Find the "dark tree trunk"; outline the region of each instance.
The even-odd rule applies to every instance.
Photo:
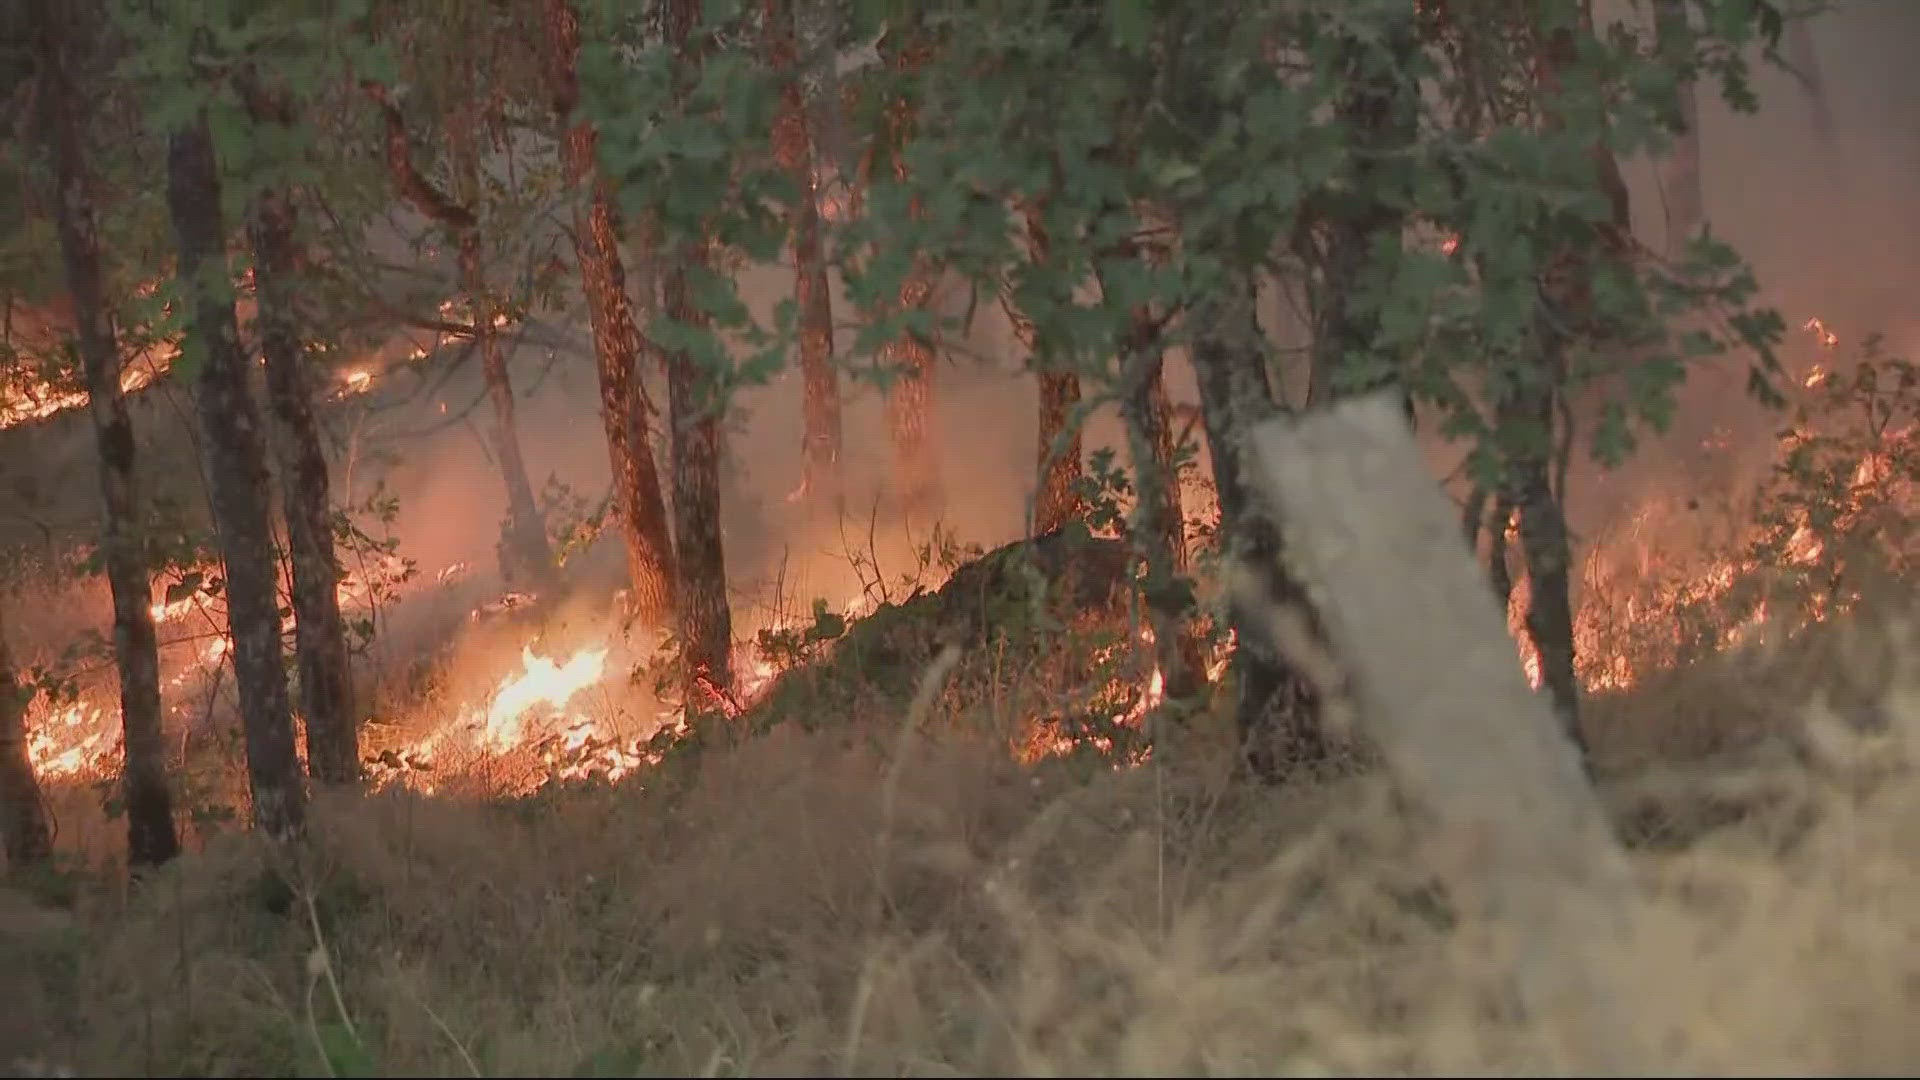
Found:
[[[337,592],[342,573],[334,543],[328,468],[313,408],[314,381],[303,349],[296,308],[298,259],[294,229],[294,207],[285,191],[267,190],[256,199],[251,222],[261,348],[265,357],[269,403],[275,420],[289,550],[301,706],[304,711],[308,769],[315,780],[336,785],[357,784],[361,776],[357,726],[345,629]]]
[[[1550,453],[1517,454],[1511,461],[1503,501],[1519,508],[1519,538],[1528,580],[1526,626],[1538,657],[1540,677],[1569,733],[1584,751],[1578,720],[1579,705],[1570,595],[1572,557],[1564,511],[1552,487]],[[1517,392],[1502,406],[1501,427],[1508,432],[1534,432],[1520,437],[1529,443],[1540,441],[1537,433],[1553,431],[1553,393],[1549,387],[1533,392]],[[1496,554],[1501,560],[1495,574],[1504,574],[1504,541],[1496,543]],[[1504,538],[1506,522],[1498,522],[1499,535]],[[1510,596],[1511,581],[1504,583]]]
[[[1519,512],[1519,537],[1528,579],[1527,629],[1538,655],[1541,677],[1570,736],[1585,751],[1580,725],[1572,604],[1570,594],[1572,559],[1562,493],[1554,486],[1556,455],[1564,453],[1555,418],[1567,376],[1566,355],[1573,333],[1597,342],[1607,336],[1593,306],[1592,283],[1594,261],[1622,257],[1630,241],[1630,206],[1618,166],[1604,139],[1596,139],[1591,149],[1596,184],[1611,206],[1609,220],[1601,224],[1587,243],[1569,243],[1543,267],[1541,290],[1544,301],[1536,318],[1537,371],[1505,388],[1496,406],[1496,424],[1509,445],[1502,496]],[[1548,33],[1538,69],[1546,126],[1555,128],[1561,122],[1552,104],[1562,75],[1578,57],[1575,29],[1562,26]],[[1583,30],[1590,30],[1591,16],[1582,2]]]
[[[1665,198],[1667,249],[1677,253],[1704,223],[1704,202],[1696,84],[1687,78],[1678,88],[1678,111],[1675,117],[1674,143],[1670,155],[1662,165],[1662,193]],[[1672,52],[1682,47],[1687,17],[1685,0],[1653,0],[1657,41],[1663,51]],[[1678,65],[1687,62],[1684,56],[1672,56],[1670,60]]]
[[[1155,496],[1160,505],[1156,512],[1166,549],[1170,554],[1175,572],[1186,573],[1190,564],[1185,535],[1185,520],[1172,403],[1165,384],[1164,352],[1154,363],[1155,372],[1145,389],[1145,399],[1137,414],[1151,452],[1151,459],[1158,474]]]
[[[1509,565],[1510,532],[1513,528],[1513,504],[1505,494],[1496,497],[1491,525],[1488,561],[1489,580],[1500,609],[1504,614],[1511,606],[1514,586]]]
[[[167,199],[178,248],[177,272],[189,298],[188,345],[198,362],[197,406],[206,437],[212,508],[225,568],[225,588],[233,663],[244,728],[255,824],[270,835],[285,838],[303,827],[305,794],[300,775],[282,655],[267,467],[259,413],[248,386],[249,366],[239,343],[232,291],[227,272],[218,173],[205,117],[201,115],[173,133],[169,139]]]
[[[80,126],[83,99],[71,81],[67,49],[84,39],[72,21],[78,9],[47,0],[36,0],[31,16],[42,74],[39,93],[45,135],[51,146],[56,186],[55,221],[77,325],[78,346],[89,394],[89,410],[99,457],[103,510],[102,544],[114,611],[113,638],[119,676],[125,759],[122,785],[128,821],[128,857],[131,868],[157,866],[179,853],[165,768],[156,633],[151,610],[152,597],[139,504],[134,433],[121,388],[121,358],[104,296],[96,220],[85,167]]]
[[[51,857],[52,835],[28,747],[25,717],[33,691],[20,685],[6,638],[4,617],[0,617],[0,838],[8,866],[15,870],[44,863]]]
[[[1200,329],[1192,348],[1203,421],[1220,507],[1223,552],[1236,573],[1252,574],[1257,588],[1233,590],[1231,616],[1237,643],[1229,665],[1237,687],[1236,724],[1249,770],[1264,780],[1281,780],[1290,769],[1323,761],[1328,751],[1319,723],[1319,700],[1310,683],[1292,668],[1267,630],[1272,623],[1260,606],[1283,605],[1303,610],[1310,621],[1315,617],[1302,587],[1283,573],[1281,534],[1271,509],[1256,499],[1247,481],[1244,434],[1277,408],[1265,371],[1260,330],[1256,322],[1252,283],[1250,279],[1191,312],[1191,324]]]
[[[720,521],[719,455],[719,403],[709,400],[713,381],[684,348],[668,354],[669,414],[673,443],[673,483],[680,633],[688,710],[732,712],[731,626]],[[667,317],[684,326],[703,329],[708,324],[707,314],[694,304],[687,283],[688,273],[706,268],[706,244],[694,239],[670,254],[662,280],[662,304]],[[671,0],[667,9],[668,42],[684,54],[699,19],[699,0]]]
[[[492,442],[509,504],[499,547],[502,575],[510,583],[526,581],[541,589],[551,583],[554,567],[543,523],[524,462],[517,428],[512,384],[493,322],[497,313],[485,280],[479,220],[475,212],[439,191],[413,164],[404,118],[379,84],[367,84],[364,89],[381,110],[385,132],[385,153],[390,176],[398,193],[420,213],[449,230],[457,240],[459,273],[470,307],[475,342],[481,356],[483,380],[494,415]],[[477,189],[476,166],[465,145],[456,145],[456,157],[463,157],[469,190]],[[456,124],[454,142],[463,143],[467,134]]]
[[[1364,393],[1401,381],[1395,359],[1375,355],[1380,326],[1378,312],[1367,307],[1365,279],[1381,245],[1398,246],[1407,218],[1395,188],[1405,186],[1392,172],[1397,154],[1416,137],[1418,102],[1405,84],[1410,58],[1418,46],[1411,4],[1391,23],[1382,42],[1342,39],[1338,51],[1344,86],[1334,105],[1335,116],[1357,139],[1346,182],[1329,196],[1324,222],[1325,244],[1314,301],[1315,333],[1309,377],[1308,405],[1321,405],[1350,394]]]
[[[561,145],[569,180],[578,189],[573,219],[576,252],[593,335],[601,396],[601,411],[614,483],[614,503],[625,543],[635,615],[652,624],[663,624],[674,611],[673,549],[637,371],[640,342],[626,290],[625,266],[618,245],[618,222],[610,193],[600,180],[595,155],[597,134],[590,122],[568,122],[578,103],[576,62],[580,41],[578,18],[569,0],[546,0],[554,112],[564,126]]]
[[[1123,381],[1120,405],[1135,475],[1136,501],[1128,536],[1145,569],[1143,592],[1166,696],[1176,700],[1192,697],[1203,685],[1204,667],[1196,641],[1188,628],[1195,604],[1191,586],[1184,576],[1185,549],[1176,478],[1166,446],[1171,440],[1163,393],[1154,394],[1162,379],[1164,353],[1154,321],[1144,314],[1136,318],[1123,361]]]
[[[796,69],[795,17],[792,0],[764,0],[767,61],[782,80],[780,109],[773,132],[774,152],[781,166],[791,175],[800,193],[789,217],[796,279],[795,298],[799,319],[799,352],[804,388],[803,491],[814,506],[837,513],[844,506],[840,462],[842,426],[837,372],[833,362],[832,308],[821,235],[821,221],[814,168],[814,148],[803,84]]]

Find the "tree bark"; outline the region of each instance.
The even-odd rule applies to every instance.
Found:
[[[887,396],[887,411],[899,482],[906,506],[914,511],[936,512],[944,500],[932,415],[936,354],[931,342],[917,332],[905,331],[882,347],[878,359],[897,374]],[[885,126],[886,152],[895,181],[904,185],[911,179],[904,152],[914,136],[918,110],[912,101],[903,97],[888,103]],[[879,45],[885,62],[899,75],[923,65],[929,48],[919,37],[915,26],[889,30]],[[931,300],[936,271],[918,257],[899,289],[894,309],[897,313],[924,309]],[[916,198],[910,206],[910,214],[921,212]]]
[[[157,641],[135,463],[135,438],[121,387],[122,360],[104,294],[100,246],[81,138],[83,99],[71,80],[68,49],[82,40],[73,9],[50,0],[35,0],[30,16],[42,73],[39,93],[45,135],[51,147],[56,183],[55,222],[76,320],[79,351],[89,395],[89,412],[98,452],[103,508],[102,544],[114,611],[113,638],[119,679],[124,747],[123,792],[127,812],[129,866],[135,869],[160,865],[180,852],[165,769]]]
[[[333,785],[357,785],[361,775],[357,725],[344,621],[337,596],[342,570],[335,550],[328,468],[312,403],[315,388],[299,330],[295,209],[287,191],[269,189],[257,197],[249,226],[254,250],[260,344],[265,360],[270,410],[275,421],[289,551],[301,709],[304,714],[308,770],[316,780]],[[286,113],[270,118],[285,124]]]
[[[201,114],[171,134],[168,149],[167,199],[178,249],[178,273],[188,295],[188,346],[198,364],[198,409],[206,437],[211,504],[223,558],[232,661],[243,720],[255,825],[273,837],[288,837],[302,830],[305,808],[282,656],[267,468],[259,414],[248,384],[249,366],[240,345],[225,253],[218,172],[205,116]]]
[[[1628,193],[1605,137],[1596,137],[1591,150],[1595,182],[1610,204],[1610,217],[1585,244],[1570,243],[1551,253],[1541,276],[1541,295],[1534,335],[1538,368],[1504,389],[1495,406],[1496,425],[1516,449],[1508,450],[1502,495],[1520,512],[1519,537],[1529,582],[1526,624],[1539,658],[1541,677],[1570,736],[1585,751],[1579,721],[1579,698],[1570,592],[1572,557],[1562,493],[1554,487],[1557,406],[1566,384],[1566,354],[1573,332],[1603,338],[1592,301],[1593,261],[1621,257],[1631,237]],[[1549,128],[1563,123],[1552,103],[1562,76],[1577,59],[1576,29],[1561,25],[1547,34],[1539,68],[1539,89],[1547,98],[1543,114]],[[1580,6],[1581,30],[1590,33],[1591,15],[1584,1]]]
[[[792,0],[764,0],[767,60],[781,80],[781,107],[772,133],[777,162],[792,176],[800,194],[791,211],[789,224],[796,277],[795,298],[799,319],[799,353],[803,382],[803,491],[814,506],[837,513],[844,507],[841,474],[842,424],[837,371],[833,362],[832,308],[823,249],[814,160],[814,143],[803,85],[797,70],[795,20]]]
[[[509,584],[527,581],[539,589],[552,584],[553,561],[521,449],[511,380],[494,324],[497,313],[485,280],[479,218],[473,210],[441,192],[413,164],[404,119],[381,85],[365,83],[364,90],[381,110],[385,131],[385,153],[389,174],[398,193],[423,215],[448,229],[456,237],[461,286],[467,297],[473,321],[475,342],[481,356],[483,381],[495,417],[491,437],[509,505],[499,547],[502,574]],[[472,154],[464,155],[470,190],[475,189]],[[456,143],[466,137],[456,128]]]
[[[1188,321],[1197,329],[1192,352],[1200,396],[1201,414],[1220,507],[1223,556],[1231,572],[1252,576],[1243,586],[1229,591],[1230,615],[1237,642],[1228,666],[1236,688],[1235,721],[1246,765],[1255,776],[1268,781],[1282,780],[1291,769],[1323,761],[1329,753],[1320,724],[1318,690],[1290,664],[1269,630],[1267,612],[1277,607],[1301,611],[1317,631],[1317,617],[1302,586],[1287,572],[1276,511],[1256,496],[1249,478],[1247,433],[1279,410],[1266,376],[1251,277],[1195,308]]]
[[[697,360],[682,348],[668,354],[669,419],[673,438],[673,485],[678,571],[679,623],[687,707],[732,713],[731,625],[720,522],[719,458],[719,416],[708,392],[714,381],[699,369]],[[662,279],[662,303],[667,317],[688,328],[705,328],[708,316],[693,302],[687,282],[688,271],[705,268],[706,244],[697,239],[686,242],[670,255]],[[672,46],[698,64],[698,54],[689,52],[690,39],[699,19],[699,0],[669,0],[666,33]]]
[[[580,42],[579,20],[569,0],[546,0],[554,113],[563,126],[561,148],[569,181],[577,190],[573,219],[576,256],[587,303],[599,378],[602,416],[614,484],[614,506],[624,539],[635,615],[652,624],[663,624],[674,611],[673,548],[638,375],[640,340],[626,290],[626,273],[618,242],[618,220],[609,189],[600,178],[595,157],[597,134],[590,122],[571,119],[578,102],[576,63]]]
[[[1185,546],[1178,491],[1170,453],[1171,434],[1165,413],[1165,390],[1155,393],[1161,382],[1165,355],[1154,320],[1144,311],[1137,314],[1123,359],[1121,408],[1135,475],[1135,508],[1129,528],[1130,541],[1146,570],[1143,591],[1166,697],[1177,700],[1194,696],[1203,684],[1203,667],[1197,641],[1187,628],[1195,605],[1191,585],[1185,578]]]
[[[0,839],[9,868],[15,870],[46,863],[52,854],[52,834],[28,747],[25,717],[33,691],[20,685],[7,642],[4,617],[0,615]]]
[[[1033,536],[1045,535],[1087,512],[1077,486],[1083,474],[1081,431],[1073,416],[1081,398],[1078,374],[1058,369],[1043,351],[1034,322],[1003,289],[1003,304],[1018,341],[1026,350],[1039,388],[1037,485],[1033,515]],[[1022,207],[1030,264],[1043,265],[1051,256],[1051,244],[1038,206],[1029,203]]]
[[[1309,406],[1324,405],[1340,397],[1401,383],[1396,359],[1375,355],[1380,328],[1378,312],[1366,306],[1366,277],[1377,261],[1376,249],[1383,244],[1398,248],[1407,216],[1394,196],[1399,182],[1392,172],[1394,155],[1415,139],[1418,107],[1401,82],[1418,44],[1411,5],[1388,26],[1380,42],[1341,39],[1338,50],[1344,83],[1334,106],[1335,118],[1356,138],[1347,182],[1331,194],[1324,220],[1326,241],[1314,303],[1316,328],[1309,377]]]

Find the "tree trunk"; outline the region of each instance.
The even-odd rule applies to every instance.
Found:
[[[1786,50],[1789,62],[1801,81],[1809,97],[1813,128],[1823,155],[1831,160],[1837,152],[1834,124],[1823,75],[1811,29],[1812,16],[1799,16],[1788,21],[1784,30]]]
[[[304,713],[308,769],[315,780],[336,785],[357,784],[361,776],[357,726],[345,629],[337,592],[342,573],[334,543],[328,468],[312,406],[314,384],[299,332],[294,206],[285,191],[267,190],[257,197],[250,225],[254,250],[260,344],[265,358],[269,404],[275,420],[290,560],[301,708]]]
[[[897,374],[887,396],[887,411],[898,479],[906,506],[913,511],[936,512],[944,501],[932,415],[936,355],[932,343],[919,333],[906,331],[880,348],[879,361]],[[904,185],[911,179],[904,154],[914,135],[918,109],[913,102],[904,97],[888,103],[885,126],[886,153],[895,181]],[[878,46],[886,63],[899,75],[923,65],[929,48],[915,25],[889,30]],[[917,257],[899,289],[894,311],[907,312],[926,308],[931,299],[937,272]],[[917,197],[911,202],[909,213],[921,213]]]
[[[1519,538],[1528,580],[1526,626],[1537,653],[1541,679],[1569,735],[1585,750],[1578,719],[1579,703],[1570,595],[1572,557],[1564,510],[1551,485],[1551,452],[1530,452],[1512,457],[1502,502],[1519,508]],[[1552,433],[1554,391],[1546,386],[1537,391],[1515,392],[1503,406],[1499,423],[1506,432],[1534,432],[1520,437],[1529,443],[1551,444],[1537,437],[1542,428]],[[1504,572],[1504,543],[1496,543],[1496,555],[1502,559],[1497,574]],[[1496,523],[1502,537],[1506,522]]]
[[[832,309],[821,236],[821,220],[814,167],[814,148],[803,84],[796,68],[795,18],[792,0],[765,0],[766,49],[770,66],[782,80],[780,111],[773,132],[774,152],[779,163],[792,177],[800,194],[791,212],[790,225],[796,279],[795,298],[799,319],[799,352],[804,388],[803,491],[814,506],[837,513],[844,507],[840,464],[842,425],[837,372],[833,363]]]
[[[1017,306],[1009,292],[1003,290],[1003,306],[1019,342],[1026,349],[1039,389],[1037,486],[1033,516],[1033,536],[1044,535],[1085,514],[1086,508],[1077,488],[1083,473],[1081,432],[1073,414],[1081,399],[1078,374],[1056,369],[1042,350],[1034,322]],[[1037,205],[1028,204],[1022,208],[1027,234],[1030,264],[1043,265],[1051,256],[1051,244]]]
[[[113,638],[119,678],[124,747],[123,793],[127,810],[129,866],[136,869],[164,863],[180,852],[165,769],[157,642],[135,464],[135,438],[121,387],[121,358],[104,296],[97,225],[83,158],[80,111],[84,102],[71,80],[66,49],[83,38],[70,22],[76,10],[49,0],[36,0],[31,16],[42,74],[39,93],[45,135],[51,146],[56,181],[55,222],[76,320],[79,351],[89,395],[89,411],[99,458],[103,511],[102,544],[114,611]]]
[[[1317,631],[1317,618],[1302,587],[1286,573],[1280,532],[1273,511],[1254,496],[1248,477],[1246,433],[1278,410],[1265,372],[1259,327],[1256,322],[1252,280],[1197,307],[1188,320],[1197,330],[1193,351],[1203,422],[1220,506],[1223,556],[1231,572],[1256,575],[1248,587],[1230,591],[1230,614],[1237,641],[1229,666],[1236,686],[1235,718],[1246,762],[1252,774],[1269,781],[1282,779],[1290,769],[1323,761],[1328,752],[1319,721],[1320,702],[1313,685],[1290,665],[1268,629],[1272,624],[1267,608],[1280,607],[1301,611]]]
[[[1162,532],[1164,546],[1169,553],[1175,573],[1185,573],[1191,565],[1185,535],[1185,520],[1172,404],[1165,385],[1164,351],[1154,363],[1154,372],[1145,389],[1145,399],[1137,414],[1151,451],[1151,459],[1159,478],[1155,496],[1160,504],[1156,514]]]
[[[1163,390],[1156,395],[1162,376],[1164,352],[1152,317],[1144,312],[1138,315],[1123,360],[1121,411],[1135,474],[1136,502],[1129,532],[1132,545],[1145,568],[1143,591],[1166,697],[1177,700],[1194,696],[1203,684],[1203,663],[1188,624],[1195,605],[1191,585],[1184,576],[1185,549],[1176,478],[1166,446],[1171,440]]]
[[[658,472],[654,461],[637,367],[641,345],[626,291],[625,267],[618,245],[618,222],[610,192],[599,177],[595,155],[597,132],[585,120],[567,123],[578,102],[576,63],[580,40],[578,18],[569,0],[547,0],[546,10],[552,60],[551,78],[555,114],[564,126],[561,145],[569,181],[578,189],[573,220],[576,252],[593,335],[601,396],[601,411],[614,483],[614,505],[624,538],[635,614],[651,624],[663,624],[674,612],[673,550]]]
[[[1344,84],[1334,106],[1335,116],[1357,139],[1348,181],[1330,197],[1325,223],[1326,244],[1314,299],[1315,333],[1309,377],[1308,405],[1316,406],[1401,381],[1396,358],[1375,355],[1380,328],[1378,313],[1365,306],[1365,277],[1376,261],[1376,248],[1384,243],[1398,248],[1407,217],[1396,196],[1392,162],[1417,135],[1418,104],[1401,84],[1417,42],[1411,4],[1391,23],[1380,43],[1344,38],[1338,48]]]
[[[494,325],[496,314],[485,280],[479,220],[475,212],[440,191],[413,165],[404,119],[381,85],[363,84],[367,94],[381,110],[385,133],[384,147],[388,169],[397,192],[420,213],[451,231],[457,241],[460,280],[470,306],[475,341],[481,357],[483,380],[494,415],[492,441],[509,505],[498,549],[503,577],[511,584],[526,580],[539,589],[552,583],[553,565],[543,523],[525,466],[518,434],[512,384]],[[469,192],[477,191],[477,166],[464,143],[467,135],[457,122],[454,126],[455,157],[462,158]]]
[[[4,617],[0,617],[0,838],[9,869],[17,870],[44,863],[51,857],[52,835],[28,747],[25,717],[33,691],[20,685],[6,638]]]
[[[931,418],[936,357],[930,341],[910,330],[882,346],[879,359],[897,375],[886,396],[887,413],[900,489],[906,506],[915,512],[936,510],[943,499]],[[930,274],[918,266],[900,288],[897,311],[924,307],[931,294]]]
[[[732,711],[731,626],[720,521],[718,404],[707,399],[713,383],[688,350],[679,349],[668,354],[669,421],[673,440],[673,488],[678,571],[679,622],[687,709]],[[687,282],[688,273],[704,269],[708,253],[702,240],[687,241],[669,257],[662,280],[662,302],[667,317],[688,328],[706,328],[708,316],[693,302]],[[685,54],[699,18],[698,0],[671,0],[667,9],[667,37],[673,48]]]
[[[1678,254],[1704,222],[1704,201],[1696,83],[1688,78],[1678,88],[1678,108],[1672,151],[1662,166],[1662,190],[1665,199],[1667,251]],[[1681,47],[1687,17],[1685,0],[1653,0],[1657,41],[1664,52],[1672,52]],[[1670,56],[1671,63],[1684,64],[1686,57]]]
[[[305,795],[299,771],[281,643],[267,468],[259,414],[248,384],[249,364],[240,346],[225,253],[218,172],[204,115],[173,132],[169,140],[167,199],[178,248],[177,272],[189,298],[187,345],[198,366],[197,404],[205,433],[212,509],[223,557],[231,653],[244,728],[255,825],[274,837],[287,837],[303,827]]]
[[[1570,736],[1585,750],[1579,723],[1579,700],[1570,592],[1572,559],[1562,493],[1554,485],[1555,465],[1561,442],[1556,436],[1557,404],[1567,382],[1566,355],[1571,334],[1602,335],[1592,304],[1593,261],[1621,257],[1630,242],[1630,206],[1618,166],[1603,137],[1595,140],[1591,149],[1597,186],[1610,203],[1610,219],[1598,227],[1588,244],[1568,244],[1564,250],[1549,253],[1540,290],[1545,301],[1536,315],[1535,347],[1539,349],[1538,369],[1508,386],[1495,407],[1498,430],[1519,450],[1508,450],[1503,495],[1519,513],[1519,539],[1528,577],[1527,628],[1538,656],[1541,677]],[[1575,29],[1562,26],[1548,33],[1539,69],[1540,88],[1547,98],[1544,119],[1549,128],[1561,124],[1552,103],[1563,75],[1578,57]],[[1584,0],[1579,9],[1583,29],[1590,32],[1591,15]]]
[[[1073,416],[1081,400],[1079,377],[1071,372],[1040,370],[1037,374],[1039,385],[1039,482],[1034,513],[1034,535],[1043,535],[1085,515],[1085,504],[1078,490],[1083,473],[1081,431]]]

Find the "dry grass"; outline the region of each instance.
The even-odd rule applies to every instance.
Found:
[[[0,891],[0,1046],[85,1074],[1033,1074],[1577,1072],[1590,1067],[1553,1036],[1553,1017],[1520,1015],[1493,930],[1462,915],[1436,874],[1444,844],[1377,773],[1274,790],[1227,783],[1225,762],[1201,748],[1132,770],[1094,775],[1062,762],[1020,767],[996,739],[894,727],[772,731],[635,784],[568,791],[509,806],[396,793],[317,805],[312,838],[297,852],[270,852],[245,835],[218,840],[151,879],[131,899],[83,879],[60,902]],[[1632,988],[1631,1033],[1677,1073],[1901,1073],[1919,1064],[1920,788],[1920,681],[1896,662],[1911,652],[1903,622],[1882,618],[1692,672],[1694,688],[1766,687],[1767,708],[1744,752],[1657,767],[1657,718],[1682,719],[1688,688],[1677,684],[1610,706],[1633,743],[1604,792],[1636,848],[1637,935],[1615,974]],[[1861,699],[1876,703],[1867,722],[1848,710]],[[1749,726],[1722,709],[1713,724]]]

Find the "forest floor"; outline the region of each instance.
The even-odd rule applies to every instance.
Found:
[[[234,831],[177,860],[129,894],[110,876],[76,866],[0,886],[0,1065],[40,1075],[1256,1074],[1559,1073],[1598,1069],[1568,1034],[1594,1017],[1523,1009],[1495,927],[1458,904],[1441,879],[1434,829],[1365,764],[1273,787],[1236,781],[1223,739],[1188,737],[1138,767],[1091,769],[1071,758],[1018,763],[998,733],[895,719],[831,726],[781,725],[628,777],[506,802],[390,789],[362,799],[320,798],[306,842],[285,851]],[[1662,1072],[1860,1075],[1907,1071],[1920,1061],[1920,774],[1920,677],[1906,670],[1907,622],[1863,619],[1713,661],[1592,704],[1601,795],[1628,846],[1637,883],[1603,1037],[1643,1047]],[[89,788],[65,788],[55,805],[98,799]]]

